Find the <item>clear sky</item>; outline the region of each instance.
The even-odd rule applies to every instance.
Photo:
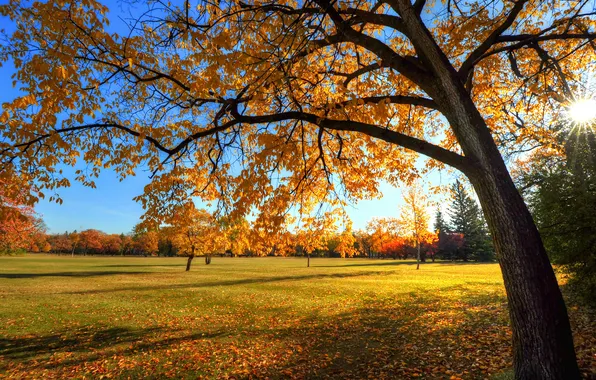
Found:
[[[36,211],[43,217],[49,232],[56,233],[93,228],[101,230],[107,233],[125,233],[130,232],[133,226],[138,222],[143,210],[140,204],[135,203],[132,198],[143,193],[143,188],[149,181],[149,173],[139,171],[136,176],[128,178],[121,182],[112,171],[107,169],[102,171],[100,178],[95,181],[98,188],[92,189],[84,186],[74,180],[74,175],[68,176],[71,181],[71,187],[62,189],[58,191],[64,202],[61,206],[42,199],[36,207]],[[349,214],[353,222],[353,229],[365,228],[367,222],[374,217],[396,217],[400,215],[399,207],[402,203],[402,190],[391,186],[387,184],[383,184],[380,189],[384,196],[380,200],[362,201],[348,208]],[[11,74],[15,71],[8,64],[0,68],[0,86],[3,90],[0,94],[0,102],[4,102],[12,99],[19,94],[12,86]],[[435,172],[425,180],[433,185],[447,185],[454,180],[454,175],[446,172],[440,173]],[[0,17],[0,23],[5,29],[10,30],[10,26],[7,19]],[[66,174],[75,172],[72,168],[63,168]],[[117,29],[116,21],[112,23],[112,28]],[[434,207],[428,211],[434,215]]]

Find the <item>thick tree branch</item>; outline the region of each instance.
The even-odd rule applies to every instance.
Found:
[[[321,127],[340,131],[350,131],[359,132],[405,148],[416,152],[451,166],[465,173],[469,173],[472,169],[472,165],[467,158],[456,153],[423,140],[409,136],[399,132],[379,127],[375,125],[359,122],[323,119],[320,124]]]
[[[513,7],[511,11],[502,24],[497,27],[472,53],[470,53],[459,69],[460,76],[464,79],[468,77],[469,72],[474,66],[476,61],[488,51],[493,45],[499,41],[499,37],[511,26],[521,11],[528,0],[518,0]]]
[[[263,123],[271,123],[290,120],[301,120],[323,128],[339,131],[346,131],[359,132],[378,139],[394,144],[398,145],[449,165],[465,173],[469,173],[472,169],[472,165],[467,158],[456,153],[423,140],[401,133],[370,124],[346,120],[337,120],[321,118],[316,115],[308,113],[296,111],[292,111],[268,115],[252,116],[240,115],[236,109],[232,109],[232,115],[238,123],[256,124]]]
[[[425,90],[433,86],[434,77],[419,64],[417,58],[413,57],[405,57],[397,53],[390,47],[380,40],[355,30],[347,23],[329,1],[325,0],[316,0],[316,2],[330,17],[336,26],[339,35],[344,36],[346,41],[351,42],[373,53],[383,61],[383,64],[394,69],[402,74],[407,78],[420,85]]]
[[[397,95],[393,96],[372,96],[359,98],[346,101],[334,104],[337,106],[344,106],[354,102],[355,101],[362,101],[366,104],[367,103],[372,103],[377,104],[381,102],[385,101],[392,104],[400,104],[409,105],[420,106],[435,110],[439,110],[438,105],[431,99],[426,98],[422,97]]]
[[[351,15],[356,16],[349,20],[350,24],[361,23],[368,23],[372,24],[385,26],[391,28],[395,30],[403,33],[403,24],[400,18],[396,16],[385,14],[379,14],[363,10],[362,9],[348,8],[349,9],[337,11],[340,14]]]
[[[426,0],[416,0],[413,6],[416,12],[420,15],[426,3]]]

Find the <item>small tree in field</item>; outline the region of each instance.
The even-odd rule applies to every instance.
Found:
[[[102,247],[102,253],[110,255],[115,255],[122,250],[122,242],[121,238],[119,234],[107,234],[103,236]]]
[[[186,271],[190,271],[192,261],[197,256],[205,255],[205,264],[210,264],[211,260],[211,254],[224,247],[225,243],[220,227],[213,215],[206,210],[202,209],[196,209],[194,203],[190,202],[180,207],[179,208],[175,218],[171,221],[172,233],[172,243],[176,248],[179,255],[188,256],[186,268]]]
[[[155,230],[151,229],[146,229],[140,226],[142,225],[137,225],[134,230],[133,235],[133,246],[135,251],[143,255],[147,256],[151,256],[155,255],[158,251],[159,247],[158,246],[159,239],[158,234]]]
[[[404,231],[408,233],[410,238],[414,243],[417,252],[416,256],[417,260],[417,265],[416,269],[419,269],[421,257],[421,244],[427,240],[428,235],[428,228],[429,218],[427,210],[429,202],[421,187],[417,185],[414,185],[407,190],[404,196],[405,205],[401,210],[401,222]]]
[[[355,246],[356,242],[356,239],[352,231],[351,224],[348,224],[343,231],[339,232],[335,231],[328,234],[327,243],[326,249],[328,250],[330,255],[337,255],[342,258],[355,256],[358,252]]]
[[[89,229],[81,232],[80,235],[80,244],[83,250],[83,255],[99,253],[102,249],[104,245],[102,245],[104,233],[98,230],[94,229]]]
[[[296,248],[296,250],[303,254],[307,257],[307,267],[310,267],[310,258],[312,253],[317,250],[325,249],[326,232],[326,226],[319,221],[321,220],[308,219],[304,221],[304,227],[298,230],[294,235],[293,244]]]

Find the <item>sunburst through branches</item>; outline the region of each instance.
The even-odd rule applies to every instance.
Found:
[[[585,83],[581,86],[580,93],[573,97],[573,99],[567,104],[565,112],[565,118],[572,132],[576,134],[589,130],[592,132],[596,131],[596,87],[594,81],[594,75],[592,71],[590,71],[587,76]]]
[[[567,111],[570,121],[577,124],[589,124],[593,123],[596,118],[596,100],[591,98],[584,98],[575,101],[571,103],[568,107]]]

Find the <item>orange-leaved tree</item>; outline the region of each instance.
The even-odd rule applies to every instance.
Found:
[[[398,257],[403,259],[407,258],[408,248],[408,243],[406,239],[402,237],[396,237],[386,242],[381,246],[380,251],[381,254],[386,257],[391,257],[394,259],[398,258]]]
[[[95,254],[101,252],[103,245],[103,241],[105,234],[101,231],[94,229],[89,229],[81,232],[79,236],[80,236],[80,245],[83,250],[83,255],[90,254]]]
[[[328,235],[329,231],[333,230],[335,219],[332,215],[334,213],[325,213],[322,218],[308,217],[302,219],[298,229],[294,235],[293,243],[296,250],[299,253],[305,254],[307,258],[307,267],[310,267],[310,255],[317,250],[323,250],[326,248],[325,244],[328,239]]]
[[[421,244],[429,239],[430,234],[428,230],[429,218],[427,210],[429,203],[428,199],[424,193],[422,187],[415,183],[406,191],[404,198],[405,205],[401,209],[401,217],[400,221],[403,231],[406,232],[416,248],[417,265],[416,269],[419,269],[420,263],[420,258]]]
[[[156,228],[152,228],[141,223],[133,226],[133,234],[132,243],[135,254],[149,255],[153,256],[153,255],[157,254],[159,247],[159,236]],[[82,231],[81,235],[84,233]]]
[[[513,332],[515,372],[517,378],[572,379],[579,377],[567,311],[555,277],[532,217],[513,183],[498,147],[509,149],[533,139],[545,144],[553,137],[548,125],[562,100],[572,98],[583,72],[594,60],[595,18],[588,1],[486,0],[476,2],[408,0],[227,1],[171,4],[159,1],[146,3],[148,10],[119,28],[108,28],[107,8],[94,0],[31,2],[11,1],[0,8],[1,14],[12,19],[14,32],[3,41],[0,59],[13,61],[21,94],[2,106],[1,170],[30,171],[50,191],[67,184],[57,168],[81,159],[91,164],[90,172],[78,171],[77,178],[89,186],[101,168],[110,167],[124,177],[143,164],[155,174],[141,199],[149,212],[165,216],[168,202],[175,204],[191,195],[217,201],[237,219],[259,209],[270,224],[282,223],[288,208],[294,205],[306,214],[321,201],[340,202],[378,195],[378,182],[414,178],[416,153],[431,158],[430,166],[450,165],[467,176],[477,193],[494,240],[506,288]]]
[[[356,239],[349,225],[347,228],[340,232],[331,233],[327,238],[326,247],[330,254],[334,254],[338,255],[342,258],[348,257],[352,257],[358,253],[358,251],[355,246],[356,242]]]
[[[0,175],[0,253],[11,253],[16,251],[33,249],[34,245],[38,249],[36,242],[37,238],[44,233],[44,228],[43,221],[38,217],[30,203],[31,187],[23,178],[12,176],[4,180]]]
[[[192,261],[195,256],[205,256],[206,265],[211,263],[211,254],[225,249],[225,237],[221,230],[220,225],[214,216],[205,209],[197,209],[193,202],[188,202],[178,207],[174,217],[165,222],[171,225],[172,235],[172,242],[178,254],[188,257],[186,267],[186,271],[190,270]]]
[[[220,222],[224,236],[225,246],[225,251],[231,253],[233,256],[246,254],[250,248],[250,241],[249,241],[251,225],[246,219],[230,220],[224,217]]]
[[[382,248],[385,244],[398,238],[401,232],[401,228],[400,221],[396,218],[387,217],[383,218],[376,217],[367,222],[366,230],[370,237],[371,241],[371,250],[378,253],[382,252]]]

